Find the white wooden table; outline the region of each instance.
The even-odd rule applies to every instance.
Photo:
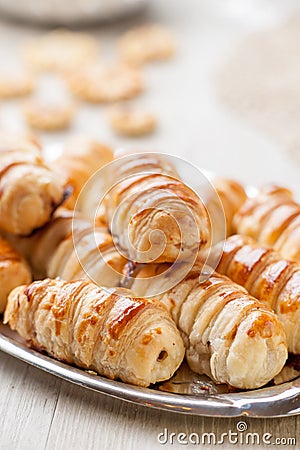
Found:
[[[282,148],[266,136],[226,110],[216,97],[213,82],[213,75],[220,63],[245,34],[258,28],[278,23],[296,10],[298,1],[263,0],[247,1],[247,10],[243,9],[239,0],[167,0],[161,1],[155,0],[144,17],[109,26],[93,28],[92,32],[98,35],[108,49],[112,48],[112,40],[125,28],[137,21],[153,20],[168,24],[174,29],[179,45],[178,57],[170,62],[153,66],[147,69],[146,77],[147,91],[139,101],[156,111],[160,122],[160,127],[157,133],[151,137],[137,141],[120,139],[112,135],[106,123],[105,114],[101,107],[83,107],[76,119],[72,131],[79,130],[93,135],[114,146],[160,151],[181,156],[200,166],[221,174],[240,178],[246,183],[258,184],[270,181],[286,184],[299,191],[299,179],[300,167],[287,158]],[[157,442],[157,437],[166,427],[171,433],[214,432],[219,436],[222,432],[235,431],[238,419],[214,419],[172,414],[130,404],[74,386],[29,366],[1,353],[0,366],[0,450],[70,449],[74,450],[131,449],[154,449],[163,447]],[[269,433],[276,437],[298,437],[298,447],[275,446],[281,448],[300,448],[299,417],[277,419],[246,420],[250,432]],[[11,64],[13,51],[25,37],[39,34],[40,30],[25,26],[8,24],[3,21],[0,25],[0,61]],[[21,128],[22,124],[18,105],[13,102],[1,106],[0,114],[0,127]],[[42,135],[44,144],[61,141],[65,135]],[[222,444],[222,448],[245,448],[238,444]],[[164,447],[171,448],[187,447],[175,443]]]

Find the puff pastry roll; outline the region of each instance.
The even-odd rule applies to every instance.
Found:
[[[235,216],[233,221],[234,227],[236,233],[249,236],[255,239],[258,243],[267,245],[272,247],[280,253],[285,258],[294,260],[300,262],[300,206],[293,198],[292,192],[285,188],[272,185],[261,189],[255,198],[248,199]]]
[[[98,142],[95,140],[82,136],[75,136],[68,140],[65,146],[62,154],[53,164],[53,168],[65,181],[66,185],[72,187],[73,192],[64,204],[65,208],[74,209],[76,201],[82,188],[91,176],[99,169],[113,159],[113,153],[111,149]],[[84,203],[88,202],[89,199],[84,198]]]
[[[59,179],[45,164],[41,156],[40,149],[36,146],[32,140],[22,138],[20,141],[13,139],[0,136],[0,229],[9,233],[25,235],[29,234],[35,229],[45,224],[50,218],[53,212],[63,201],[66,195],[66,191]]]
[[[85,281],[67,282],[60,280],[46,279],[26,286],[20,286],[10,294],[4,320],[11,328],[15,330],[35,348],[46,351],[51,355],[65,362],[96,371],[100,374],[112,379],[119,378],[125,382],[145,386],[170,378],[182,362],[184,351],[183,342],[177,329],[166,309],[159,302],[146,300],[142,298],[133,298],[128,290],[125,297],[123,290],[105,290]]]
[[[152,154],[137,154],[128,162],[121,165],[115,176],[116,184],[105,199],[106,217],[111,232],[125,256],[133,260],[141,262],[173,262],[179,257],[183,259],[192,255],[196,255],[199,249],[205,248],[211,242],[211,226],[207,210],[197,195],[176,176],[176,172],[169,162],[158,155]]]
[[[226,224],[227,236],[233,235],[233,225],[232,227],[233,218],[236,213],[246,201],[247,197],[245,190],[242,185],[238,182],[234,180],[225,178],[215,178],[212,182],[215,189],[220,198],[222,205],[224,209]]]
[[[101,226],[94,228],[88,221],[76,220],[73,224],[73,235],[69,234],[62,240],[53,253],[47,264],[46,273],[50,278],[59,277],[69,281],[81,279],[88,279],[99,285],[109,287],[118,287],[123,276],[123,269],[127,261],[116,249],[111,236],[105,227]]]
[[[116,249],[111,236],[105,227],[101,226],[94,227],[93,222],[77,214],[74,219],[72,211],[59,207],[50,222],[29,237],[16,237],[10,240],[13,244],[29,262],[35,279],[52,278],[59,277],[69,281],[80,279],[90,279],[96,283],[104,286],[115,287],[121,283],[123,268],[127,261]]]
[[[239,235],[231,236],[225,243],[223,254],[217,269],[220,273],[225,274],[237,283],[245,287],[249,293],[270,306],[278,316],[286,333],[289,353],[300,354],[300,264],[282,258],[280,254],[270,248],[264,247],[258,244],[251,238]]]
[[[0,236],[0,313],[3,313],[5,308],[8,295],[14,288],[20,285],[30,283],[32,279],[31,272],[26,262],[18,252],[4,239]]]
[[[29,236],[19,236],[7,234],[5,236],[9,241],[13,247],[17,249],[20,253],[28,262],[32,270],[34,280],[35,279],[47,278],[47,269],[52,257],[60,243],[66,238],[68,237],[72,238],[72,226],[73,212],[67,209],[61,207],[56,210],[51,219],[47,224],[35,231]],[[84,225],[82,226],[86,226],[86,221],[83,219]],[[76,225],[79,227],[79,220]]]
[[[225,383],[239,389],[253,389],[264,385],[280,372],[287,358],[287,347],[285,333],[279,320],[268,306],[249,295],[245,289],[235,283],[225,276],[215,273],[202,283],[199,282],[199,270],[194,269],[187,277],[170,290],[157,297],[168,309],[182,334],[186,349],[186,359],[191,369],[197,373],[209,375],[216,383]],[[137,285],[143,289],[138,292],[135,281],[130,288],[138,295],[147,295],[147,284]],[[146,278],[148,269],[147,265],[140,272],[139,276]],[[150,269],[151,276],[154,270]]]

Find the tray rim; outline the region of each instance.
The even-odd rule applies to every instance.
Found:
[[[239,417],[243,416],[261,418],[286,417],[300,415],[300,376],[292,381],[276,386],[238,393],[196,396],[170,393],[149,388],[145,388],[128,384],[121,381],[111,380],[101,376],[92,374],[83,369],[77,368],[54,359],[28,347],[23,343],[2,333],[3,328],[8,329],[0,319],[0,350],[24,362],[64,380],[99,393],[108,395],[121,400],[155,409],[184,414],[212,417]],[[274,406],[284,406],[288,409],[281,415]],[[269,397],[260,396],[263,391],[267,393],[270,392]],[[17,333],[8,331],[16,335]]]

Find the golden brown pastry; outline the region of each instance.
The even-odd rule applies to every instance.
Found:
[[[8,294],[16,287],[23,284],[27,284],[31,282],[32,278],[30,269],[26,262],[18,252],[12,248],[12,246],[4,239],[0,236],[0,313],[3,313],[6,305]]]
[[[190,367],[199,373],[206,373],[219,383],[226,383],[239,388],[253,388],[261,386],[273,378],[281,369],[285,361],[287,352],[284,332],[276,317],[269,308],[248,295],[245,290],[225,277],[215,274],[204,283],[199,284],[199,270],[195,270],[167,292],[156,296],[169,310],[184,338],[187,351],[187,357]],[[119,286],[123,280],[122,274],[126,275],[129,263],[117,252],[108,233],[101,227],[95,233],[89,222],[83,219],[77,219],[74,223],[76,251],[74,249],[72,236],[70,229],[72,222],[72,212],[67,212],[65,217],[57,217],[35,236],[36,241],[30,247],[30,253],[35,269],[43,269],[53,277],[59,275],[69,279],[86,277],[92,273],[98,283],[108,286]],[[168,265],[156,264],[148,264],[136,272],[140,278],[146,275],[146,280],[141,285],[135,279],[131,289],[138,295],[153,296],[153,284],[158,283],[153,277]],[[160,279],[160,292],[165,292],[163,279]],[[103,254],[100,260],[98,249]],[[169,287],[169,276],[165,281]],[[76,256],[80,256],[81,265]]]
[[[71,126],[75,111],[74,105],[70,102],[63,101],[55,102],[47,100],[30,99],[32,100],[26,102],[23,106],[23,116],[29,128],[49,132],[61,131],[66,129]]]
[[[106,64],[95,62],[97,63],[82,66],[74,71],[70,71],[66,76],[66,83],[72,94],[82,100],[92,103],[108,103],[121,101],[130,99],[140,95],[144,88],[144,85],[140,71],[128,65],[122,63],[118,63],[105,65]]]
[[[229,237],[225,243],[222,257],[217,270],[221,273],[228,276],[237,283],[245,287],[249,293],[270,306],[278,316],[286,333],[289,352],[299,354],[300,352],[300,264],[282,258],[280,254],[270,248],[264,247],[258,244],[251,238],[239,235]]]
[[[186,349],[186,359],[191,369],[197,373],[209,375],[216,383],[224,383],[240,389],[253,389],[262,386],[271,380],[283,367],[287,358],[287,349],[285,333],[277,317],[268,306],[249,295],[246,290],[226,277],[215,273],[205,281],[199,283],[199,271],[195,267],[186,278],[168,291],[155,297],[167,307],[182,334]],[[135,294],[146,296],[151,288],[151,278],[154,269],[150,269],[150,282],[139,284],[133,282],[131,289]],[[140,272],[138,276],[148,278],[148,264]]]
[[[300,206],[293,198],[292,192],[285,188],[271,185],[261,189],[257,195],[253,198],[248,199],[234,217],[233,225],[236,233],[249,236],[255,239],[258,243],[267,245],[273,247],[285,258],[294,260],[300,262]]]
[[[73,221],[73,211],[59,208],[50,222],[29,237],[16,237],[10,240],[13,244],[29,262],[35,279],[52,278],[59,277],[69,281],[81,279],[89,279],[100,285],[110,287],[118,287],[123,276],[123,268],[127,261],[116,249],[111,236],[104,226],[93,227],[93,222],[77,214]]]
[[[0,100],[12,99],[16,99],[20,97],[26,96],[32,93],[35,86],[35,82],[34,78],[30,73],[22,72],[8,73],[0,73]]]
[[[75,71],[87,64],[96,59],[98,55],[98,42],[94,37],[87,33],[71,31],[67,29],[57,28],[37,38],[25,42],[23,49],[23,56],[26,62],[33,70],[62,72],[63,73],[67,70],[71,70]]]
[[[177,177],[176,171],[168,161],[161,156],[153,154],[137,154],[127,161],[121,161],[110,184],[116,183],[105,199],[106,216],[111,233],[118,241],[119,247],[126,257],[133,260],[143,262],[174,262],[177,258],[186,259],[196,256],[198,250],[207,247],[211,240],[211,226],[208,213],[205,206],[197,195]]]
[[[84,136],[75,136],[67,141],[62,154],[53,164],[53,169],[66,181],[66,185],[71,186],[73,190],[72,194],[63,205],[70,209],[74,209],[76,201],[82,188],[91,176],[99,169],[113,159],[113,151],[99,142],[93,139],[88,138]],[[85,198],[85,203],[89,203],[89,199]]]
[[[109,112],[109,122],[112,129],[114,131],[118,134],[125,136],[134,137],[138,137],[148,135],[152,133],[156,129],[157,125],[157,120],[154,114],[148,111],[136,107],[132,105],[116,104]]]
[[[27,147],[25,148],[31,147],[34,151],[38,150],[42,151],[41,143],[38,136],[34,133],[30,131],[26,131],[25,133],[20,133],[8,132],[0,130],[0,148],[10,148]]]
[[[184,347],[179,333],[165,308],[158,302],[133,297],[128,290],[124,297],[124,290],[106,290],[86,281],[67,282],[60,280],[45,279],[27,286],[20,286],[10,294],[4,320],[11,328],[15,330],[35,348],[46,351],[60,360],[88,369],[94,370],[100,374],[112,379],[119,378],[125,382],[145,386],[170,378],[180,365],[184,355]]]
[[[215,178],[212,182],[215,189],[220,198],[224,210],[226,221],[227,237],[234,233],[233,232],[232,222],[235,214],[241,207],[247,199],[247,195],[242,185],[238,182],[234,180],[225,178]]]
[[[145,24],[128,30],[122,37],[119,42],[119,49],[121,57],[127,62],[131,64],[144,64],[153,61],[158,61],[168,59],[174,55],[175,51],[175,45],[174,38],[170,30],[158,24]]]
[[[73,223],[73,235],[69,234],[59,244],[48,261],[46,275],[53,278],[58,276],[66,280],[90,279],[95,283],[102,286],[113,287],[118,287],[123,275],[123,268],[126,263],[125,258],[119,253],[115,247],[111,236],[105,227],[101,226],[94,228],[90,222],[79,219]]]
[[[18,141],[4,135],[0,135],[0,229],[9,233],[26,235],[47,222],[58,205],[62,203],[66,194],[62,184],[59,179],[45,164],[43,160],[39,149],[32,140],[27,140],[23,138]]]
[[[72,240],[72,226],[73,212],[64,208],[60,207],[55,212],[50,221],[44,226],[34,232],[29,236],[19,236],[7,234],[5,236],[13,247],[17,249],[20,253],[28,262],[32,270],[34,280],[35,279],[47,278],[47,268],[51,260],[53,254],[59,245],[65,238],[70,237]]]

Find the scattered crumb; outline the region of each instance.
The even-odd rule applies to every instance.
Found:
[[[85,372],[89,374],[98,376],[98,373],[92,370],[85,370]]]

